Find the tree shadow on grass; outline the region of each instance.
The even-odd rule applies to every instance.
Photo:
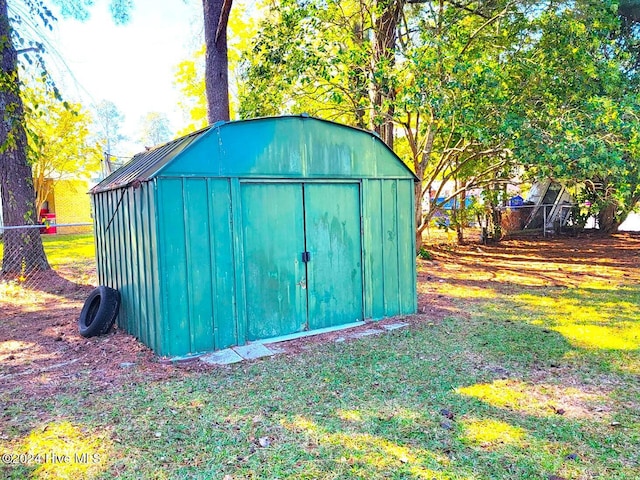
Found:
[[[301,436],[300,445],[310,445],[323,460],[319,465],[312,457],[307,461],[326,474],[333,472],[356,478],[440,478],[549,478],[553,475],[586,478],[607,470],[611,478],[631,478],[633,452],[623,431],[618,432],[610,424],[616,413],[604,408],[614,394],[610,387],[601,388],[583,380],[580,365],[573,369],[567,364],[566,355],[576,349],[561,335],[539,326],[510,322],[499,325],[481,320],[466,330],[462,321],[455,325],[466,338],[464,348],[453,353],[449,344],[447,356],[437,356],[438,344],[448,341],[437,334],[430,337],[422,360],[387,357],[391,364],[379,368],[385,375],[379,375],[371,388],[385,388],[384,400],[376,395],[343,397],[342,408],[331,413],[304,418],[287,413],[288,421],[281,423]],[[348,365],[355,384],[366,379],[361,372],[367,366],[382,361],[379,355],[370,354],[370,359]],[[470,394],[464,389],[476,385],[488,387],[495,397]],[[455,328],[450,321],[442,325],[443,330]],[[565,369],[561,379],[556,378],[556,369]],[[297,407],[282,399],[295,411]]]
[[[549,478],[553,475],[585,479],[605,470],[611,473],[610,478],[624,478],[625,452],[619,459],[609,453],[623,438],[611,434],[605,446],[598,432],[606,417],[586,418],[602,399],[588,389],[579,399],[581,410],[573,409],[551,390],[552,374],[536,383],[521,376],[525,373],[514,368],[498,370],[500,359],[479,353],[482,336],[494,327],[481,321],[465,330],[466,320],[447,320],[440,325],[357,342],[350,345],[320,346],[302,358],[253,364],[231,376],[236,380],[207,394],[202,388],[214,379],[204,379],[189,389],[205,406],[200,415],[205,418],[214,412],[220,418],[208,435],[222,441],[232,460],[207,467],[219,475],[269,477],[278,472],[289,478],[484,478],[488,479]],[[531,359],[522,350],[515,353],[523,364],[535,364],[535,357],[543,354],[558,365],[572,348],[558,332],[544,333],[539,326],[507,324],[494,340],[512,345],[528,337],[534,345]],[[514,401],[500,403],[459,391],[476,383],[520,391],[521,406]],[[565,397],[581,395],[580,372],[573,372],[571,384],[558,386]],[[174,469],[175,476],[203,474],[203,470],[185,466]],[[195,449],[206,444],[207,438],[191,437]],[[529,397],[542,396],[532,408]],[[160,414],[174,399],[165,406],[153,404]],[[568,410],[564,416],[558,413],[563,406]],[[566,457],[577,452],[575,459]],[[167,385],[168,392],[176,389]]]

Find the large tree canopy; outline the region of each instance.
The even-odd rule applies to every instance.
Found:
[[[422,181],[417,187],[415,198],[418,247],[422,232],[439,205],[429,205],[425,217],[422,213],[422,200],[441,197],[439,190],[448,182],[457,185],[450,196],[462,195],[466,191],[499,182],[510,172],[509,140],[510,136],[509,112],[513,103],[508,56],[519,31],[524,14],[509,2],[494,2],[462,7],[456,2],[310,1],[283,0],[272,8],[260,31],[252,51],[246,54],[245,78],[247,85],[241,104],[241,114],[247,116],[304,111],[374,130],[399,153]]]
[[[539,12],[529,25],[529,38],[535,39],[535,47],[527,51],[522,61],[522,69],[529,80],[521,105],[523,110],[514,145],[514,151],[530,175],[554,177],[566,183],[582,185],[581,196],[590,202],[599,222],[600,230],[607,232],[614,231],[640,199],[638,158],[640,133],[639,101],[635,36],[625,28],[618,15],[615,2],[601,2],[577,1],[547,8]]]
[[[627,2],[618,14],[616,2],[583,0],[560,2],[528,0],[487,2],[372,0],[361,1],[313,0],[282,0],[272,3],[251,50],[245,56],[240,112],[244,116],[307,112],[377,131],[403,158],[422,181],[416,189],[417,244],[432,215],[450,198],[457,198],[462,206],[468,190],[480,188],[492,192],[521,172],[532,176],[550,176],[565,182],[580,183],[591,196],[599,196],[600,228],[610,231],[637,201],[637,61],[636,34],[637,2]],[[442,191],[444,185],[455,185],[447,197]]]

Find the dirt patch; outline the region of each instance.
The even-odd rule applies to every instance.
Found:
[[[134,338],[116,329],[105,336],[87,339],[78,335],[77,320],[82,306],[93,286],[76,283],[53,272],[47,272],[38,284],[47,286],[41,290],[12,289],[4,285],[0,293],[0,392],[19,391],[21,395],[42,396],[73,390],[88,383],[95,390],[107,389],[127,384],[164,380],[212,368],[225,368],[206,365],[198,361],[175,363],[161,359]],[[532,289],[573,288],[591,278],[610,283],[640,281],[640,235],[620,234],[609,237],[585,236],[566,238],[511,240],[489,246],[474,244],[463,246],[442,245],[429,247],[433,260],[418,260],[418,314],[400,319],[413,325],[437,324],[449,315],[465,315],[458,292],[463,291],[467,302],[489,288],[508,293],[510,288],[526,286]],[[296,354],[314,344],[332,342],[343,336],[344,332],[333,332],[277,344],[287,354]],[[377,324],[382,325],[399,321],[396,317]],[[364,330],[372,327],[367,324],[356,328]]]

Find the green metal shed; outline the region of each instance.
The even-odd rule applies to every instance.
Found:
[[[377,136],[366,131],[302,115],[220,123],[139,154],[92,189],[99,284],[118,289],[123,297],[117,324],[161,355],[179,356],[212,351],[253,341],[360,321],[414,313],[417,309],[413,196],[415,176]]]

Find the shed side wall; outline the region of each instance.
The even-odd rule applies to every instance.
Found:
[[[120,291],[122,300],[117,320],[118,326],[138,338],[151,348],[160,353],[162,349],[158,337],[161,326],[157,324],[162,317],[159,311],[158,297],[160,292],[156,254],[157,237],[152,216],[155,210],[154,205],[153,185],[146,183],[137,188],[129,188],[104,192],[93,195],[96,233],[96,257],[99,284],[111,287]]]

